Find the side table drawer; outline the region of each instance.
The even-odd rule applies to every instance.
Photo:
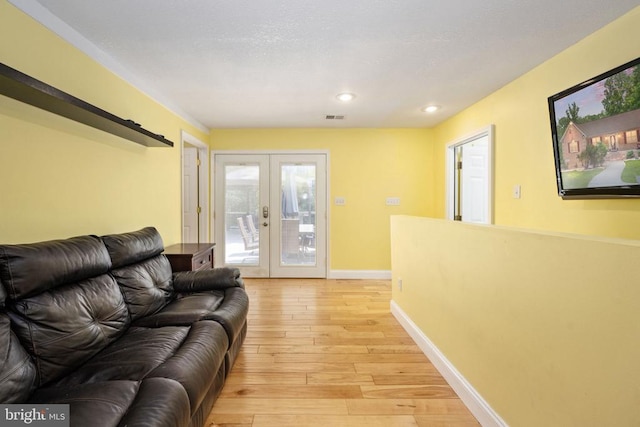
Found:
[[[177,244],[166,247],[164,252],[170,263],[173,272],[186,271],[196,271],[214,269],[214,243],[202,243],[200,244]]]
[[[212,249],[205,252],[194,255],[192,259],[192,270],[195,271],[213,269],[213,262],[214,258],[213,253],[213,249]]]

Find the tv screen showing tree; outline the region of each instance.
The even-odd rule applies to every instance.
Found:
[[[632,61],[548,98],[559,195],[565,198],[631,197],[640,197],[640,58]]]

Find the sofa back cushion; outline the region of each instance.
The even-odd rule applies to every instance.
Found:
[[[3,309],[5,306],[5,301],[7,296],[3,285],[2,284],[1,280],[0,283],[0,309]]]
[[[80,236],[68,239],[17,245],[0,245],[0,281],[6,289],[9,300],[16,300],[46,291],[62,284],[71,283],[106,273],[112,265],[108,252],[97,236]]]
[[[112,274],[120,287],[131,316],[131,320],[135,321],[141,317],[153,314],[165,307],[173,299],[172,273],[170,264],[164,255],[159,255],[153,258],[124,267],[112,270]]]
[[[22,346],[16,336],[11,329],[10,319],[5,311],[6,292],[1,282],[0,285],[0,404],[8,404],[12,403],[25,402],[36,386],[37,382],[37,374],[35,366],[30,356]]]
[[[157,230],[153,227],[147,227],[138,231],[102,236],[102,239],[108,251],[114,269],[137,263],[154,257],[160,254],[164,251],[164,247],[162,239]]]
[[[35,365],[27,352],[21,345],[18,339],[11,330],[9,317],[5,312],[0,310],[0,404],[21,403],[26,401],[31,393],[35,390],[37,382],[37,374]]]
[[[7,291],[7,307],[13,330],[22,344],[33,357],[39,378],[39,385],[43,385],[65,375],[108,345],[124,332],[130,323],[130,317],[117,283],[108,273],[111,263],[110,257],[101,239],[95,236],[82,236],[69,239],[21,245],[0,245],[0,279]]]
[[[162,253],[164,249],[161,237],[155,228],[148,227],[138,231],[127,233],[104,236],[102,238],[113,262],[112,274],[119,285],[130,312],[132,320],[155,313],[167,305],[174,295],[171,267],[167,259]]]

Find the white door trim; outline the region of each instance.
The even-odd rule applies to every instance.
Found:
[[[494,161],[493,157],[494,133],[494,125],[492,124],[487,126],[446,144],[445,164],[446,172],[446,219],[454,220],[454,211],[455,201],[454,196],[455,174],[456,172],[454,167],[455,149],[460,146],[486,136],[488,139],[488,162],[489,176],[487,192],[487,200],[488,224],[494,224],[494,212],[493,208],[494,202],[494,194],[493,190],[494,184]]]
[[[183,181],[184,173],[182,164],[184,155],[184,147],[185,143],[197,147],[201,163],[199,170],[199,204],[201,208],[201,226],[199,232],[199,238],[200,242],[208,242],[211,235],[209,225],[209,202],[208,195],[210,194],[209,187],[210,180],[209,177],[209,145],[184,130],[181,130],[181,142],[180,146],[181,154],[181,194],[183,188]],[[183,228],[185,220],[183,212],[184,194],[181,195],[181,225]]]

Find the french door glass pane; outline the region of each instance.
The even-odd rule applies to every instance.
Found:
[[[225,165],[225,264],[259,265],[259,238],[258,234],[259,220],[259,175],[260,169],[258,165]]]
[[[316,227],[316,164],[283,164],[280,169],[281,199],[281,207],[280,230],[281,244],[280,265],[316,265],[315,233]]]

